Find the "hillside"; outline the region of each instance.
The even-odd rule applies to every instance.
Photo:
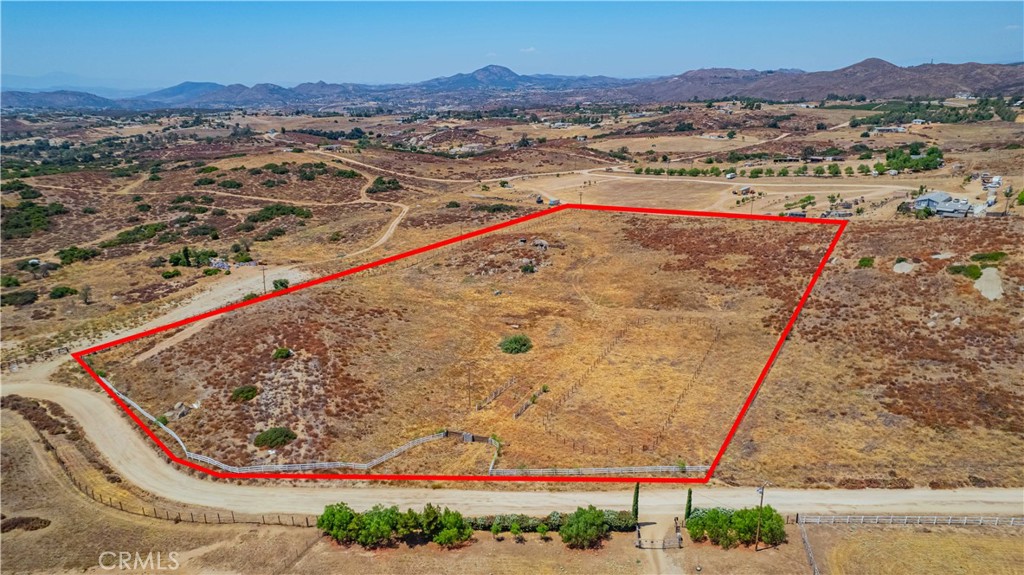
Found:
[[[741,96],[778,100],[818,100],[832,94],[887,98],[911,96],[945,97],[964,91],[982,95],[991,94],[1012,95],[1024,91],[1024,65],[978,64],[929,64],[902,68],[881,59],[872,58],[837,70],[816,72],[787,69],[761,71],[726,68],[695,69],[675,76],[641,80],[591,76],[521,75],[503,66],[491,65],[473,71],[411,84],[390,85],[340,84],[321,82],[299,84],[291,89],[268,83],[252,85],[187,82],[132,99],[112,100],[81,92],[3,92],[3,108],[36,109],[144,109],[170,106],[207,109],[304,107],[313,105],[324,108],[369,105],[384,105],[400,109],[407,107],[481,107],[503,105],[554,105],[585,101],[636,103],[670,102]]]

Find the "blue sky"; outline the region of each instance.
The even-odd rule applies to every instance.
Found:
[[[668,75],[703,67],[835,69],[874,56],[902,65],[936,62],[1007,62],[1024,60],[1024,2],[947,2],[873,3],[867,2],[723,3],[286,3],[48,3],[3,1],[2,6],[2,69],[5,75],[39,76],[61,72],[109,86],[140,88],[163,87],[187,80],[248,84],[270,82],[288,85],[304,81],[379,83],[410,82],[472,70],[491,63],[507,66],[518,72],[629,77]]]

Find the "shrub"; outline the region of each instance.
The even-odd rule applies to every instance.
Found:
[[[500,524],[495,522],[490,526],[490,531],[495,539],[498,539],[500,534],[502,531]]]
[[[220,181],[217,185],[224,188],[231,189],[237,189],[242,187],[241,183],[237,181],[228,179],[229,180],[224,180]]]
[[[145,203],[141,203],[136,205],[136,210],[143,213],[147,213],[147,212],[151,211],[152,207],[151,205]]]
[[[562,541],[571,548],[582,549],[598,547],[608,534],[608,526],[605,522],[605,514],[591,505],[586,509],[580,508],[566,519],[564,524],[559,531]]]
[[[206,174],[214,172],[219,171],[219,168],[215,166],[205,166],[198,169],[195,173],[202,174]]]
[[[258,447],[266,447],[273,448],[283,446],[297,438],[296,434],[289,429],[284,427],[275,427],[264,431],[257,435],[254,440],[254,445]]]
[[[205,276],[212,276],[220,274],[222,270],[218,268],[208,268],[203,270],[204,277]]]
[[[38,299],[38,294],[33,291],[18,291],[14,292],[11,292],[0,295],[0,305],[8,305],[21,306],[34,303]]]
[[[534,265],[530,264],[526,264],[520,267],[520,271],[525,274],[530,274],[535,273],[536,270]]]
[[[962,275],[969,278],[969,279],[976,280],[980,278],[982,274],[982,270],[980,266],[973,264],[968,265],[952,265],[947,268],[948,272],[955,275]]]
[[[526,353],[532,349],[532,342],[528,336],[521,334],[514,335],[505,337],[499,344],[502,351],[509,354],[515,354]]]
[[[270,204],[262,208],[258,212],[251,214],[246,218],[248,222],[256,223],[261,222],[270,221],[278,217],[293,215],[300,218],[308,218],[312,216],[311,210],[304,208],[282,204]]]
[[[187,235],[192,236],[209,236],[213,239],[217,239],[216,236],[218,236],[218,230],[212,226],[204,224],[194,227],[189,230]]]
[[[49,230],[50,224],[50,217],[67,213],[67,209],[61,203],[43,204],[37,204],[31,201],[22,201],[15,206],[4,206],[2,210],[2,225],[2,239],[23,238],[31,237],[35,232]]]
[[[93,248],[80,248],[76,246],[72,246],[61,250],[55,253],[60,259],[62,265],[67,265],[79,261],[86,261],[100,255],[100,250]]]
[[[446,204],[445,208],[458,208],[461,206],[459,202],[455,201],[450,201]]]
[[[13,276],[0,276],[0,286],[5,287],[18,287],[21,285],[19,279]]]
[[[76,295],[79,291],[68,286],[56,286],[49,292],[49,299],[60,299],[72,295]]]
[[[548,525],[541,523],[537,526],[536,531],[542,540],[546,541],[549,540],[548,532],[549,530]]]
[[[211,185],[217,182],[213,178],[206,177],[200,178],[194,181],[193,186],[200,186]]]
[[[170,279],[181,275],[181,271],[178,269],[169,270],[163,271],[161,275],[165,279]]]
[[[863,257],[858,260],[857,267],[860,268],[869,268],[873,267],[874,263],[874,257]]]
[[[255,241],[262,242],[271,241],[286,234],[286,230],[284,228],[276,227],[268,230],[262,234],[258,235],[253,238]]]
[[[999,251],[994,251],[996,252],[980,253],[970,256],[970,261],[981,262],[998,262],[1007,257],[1007,253]]]
[[[154,173],[149,176],[148,180],[151,181],[159,181],[163,178],[159,175]]]
[[[151,239],[161,232],[166,229],[167,225],[161,222],[138,226],[134,228],[120,232],[112,239],[104,241],[98,245],[102,248],[112,247],[145,241]]]
[[[242,301],[247,301],[258,298],[259,296],[255,293],[251,293],[251,292],[242,297]]]
[[[292,356],[292,351],[287,348],[280,347],[276,348],[271,357],[276,360],[279,359],[286,359]]]
[[[514,522],[510,527],[510,533],[514,538],[518,542],[523,542],[524,538],[522,530],[519,524]]]
[[[513,212],[518,209],[514,206],[506,204],[497,203],[495,204],[485,204],[475,205],[472,209],[475,211],[483,211],[489,213]]]
[[[237,388],[232,391],[230,398],[231,401],[238,401],[242,402],[251,400],[259,393],[259,389],[253,385],[245,385]]]
[[[381,192],[392,191],[401,189],[402,187],[398,180],[393,178],[389,178],[377,177],[366,191],[369,194]]]
[[[357,178],[361,175],[357,172],[349,169],[335,169],[330,173],[334,176],[348,179]]]
[[[278,290],[285,289],[289,287],[289,280],[282,278],[278,279],[274,279],[272,284],[275,291]]]

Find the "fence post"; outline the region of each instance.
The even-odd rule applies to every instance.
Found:
[[[232,509],[231,514],[232,523],[235,523],[235,517]]]

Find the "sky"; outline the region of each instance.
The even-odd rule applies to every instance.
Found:
[[[267,82],[288,86],[307,81],[374,83],[405,83],[470,71],[492,63],[506,66],[521,74],[603,75],[630,78],[670,75],[705,67],[828,70],[876,56],[899,65],[946,62],[1006,63],[1024,61],[1024,2],[915,2],[901,3],[833,2],[527,3],[325,2],[297,3],[18,2],[7,0],[0,3],[0,65],[8,85],[16,76],[47,77],[44,81],[123,88],[160,88],[186,81],[253,84]]]

